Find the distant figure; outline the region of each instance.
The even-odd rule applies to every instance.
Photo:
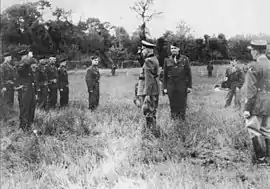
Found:
[[[58,93],[58,78],[59,80],[58,71],[56,65],[56,58],[54,57],[50,57],[49,60],[49,62],[46,67],[47,68],[48,78],[48,92],[49,90],[48,97],[48,109],[54,109],[56,108]]]
[[[252,64],[247,72],[246,76],[245,85],[245,91],[246,95],[244,111],[244,116],[246,119],[246,127],[249,131],[253,146],[255,154],[255,163],[268,163],[270,166],[270,81],[270,62],[266,55],[266,49],[267,41],[261,40],[251,41],[251,46],[247,47],[251,50],[251,54],[256,61]]]
[[[212,77],[212,72],[214,68],[212,64],[212,62],[211,60],[207,66],[208,73],[208,77]]]
[[[115,72],[117,67],[115,63],[112,63],[111,72],[113,77],[114,75],[115,77]]]
[[[58,71],[59,80],[58,82],[60,94],[60,106],[61,108],[67,106],[69,102],[69,84],[68,75],[66,67],[66,62],[62,62],[61,64],[60,62],[60,68],[59,66]]]
[[[99,61],[99,57],[95,56],[93,57],[92,58],[92,64],[87,70],[86,77],[85,75],[85,80],[87,85],[89,96],[89,110],[95,110],[99,104],[100,92],[100,87],[99,83],[100,79],[100,75],[98,67]]]
[[[168,95],[170,103],[171,117],[172,119],[181,120],[179,119],[185,120],[186,109],[187,105],[187,93],[191,92],[192,84],[192,76],[188,57],[184,56],[179,53],[180,49],[174,45],[171,45],[171,56],[167,59],[165,59],[164,68],[164,93]]]
[[[231,105],[231,102],[234,96],[234,101],[236,109],[237,108],[241,108],[241,103],[240,90],[243,85],[245,78],[244,80],[244,75],[242,71],[237,65],[237,64],[236,60],[232,60],[234,61],[231,61],[230,65],[226,70],[225,76],[226,74],[225,81],[226,81],[229,88],[229,91],[226,97],[226,99],[225,108]]]
[[[246,74],[248,70],[248,63],[244,63],[243,68],[242,69],[244,74]]]
[[[16,76],[16,69],[11,55],[7,53],[7,54],[4,55],[5,57],[4,63],[0,65],[0,84],[1,96],[3,97],[4,101],[8,106],[12,107],[14,104],[14,91]]]

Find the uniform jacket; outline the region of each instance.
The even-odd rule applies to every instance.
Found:
[[[68,78],[68,74],[66,70],[64,69],[59,68],[58,72],[59,78],[59,83],[58,81],[59,87],[59,89],[63,89],[64,87],[68,87],[69,83]]]
[[[48,83],[48,74],[46,69],[44,65],[39,65],[37,68],[35,77],[37,89],[41,89],[39,88],[46,86]]]
[[[256,115],[260,116],[262,115],[266,115],[270,116],[270,62],[265,55],[259,57],[255,63],[251,64],[251,65],[246,75],[245,86],[246,99],[245,100],[245,110],[250,112],[252,115]]]
[[[235,87],[241,88],[243,86],[244,82],[245,78],[244,80],[244,75],[242,71],[239,67],[235,66],[235,68],[234,68],[231,66],[226,69],[226,73],[225,74],[228,79],[227,82],[230,88],[232,86],[237,86]]]
[[[87,70],[87,72],[85,78],[86,83],[88,88],[88,91],[92,91],[95,87],[99,86],[100,74],[98,68],[95,66],[90,66]]]
[[[59,79],[57,67],[49,64],[47,64],[46,68],[48,76],[48,81],[50,82],[54,80],[57,80],[58,83],[58,79]]]
[[[180,55],[180,57],[178,59],[176,64],[174,60],[172,57],[165,59],[164,66],[163,83],[164,89],[167,89],[168,83],[169,78],[173,78],[177,79],[184,80],[187,88],[192,88],[192,77],[191,70],[188,57],[184,56],[185,55]],[[176,68],[183,68],[183,69],[185,73],[184,75],[178,71],[181,69],[174,69]]]
[[[24,85],[28,87],[34,87],[34,78],[31,66],[32,63],[34,63],[30,61],[32,60],[24,60],[22,61],[21,61],[17,68],[17,75],[16,82],[16,86]]]
[[[207,65],[207,69],[208,71],[212,71],[214,69],[213,66],[214,65]]]
[[[160,90],[159,87],[159,63],[157,57],[153,54],[149,54],[145,60],[140,72],[138,86],[138,94],[139,96],[144,95],[150,96],[155,95],[159,95]]]
[[[10,85],[10,87],[14,86],[14,83],[16,79],[16,68],[10,64],[8,63],[3,63],[2,65],[1,63],[0,70],[0,83],[1,81],[0,86],[1,88],[5,87],[9,87]]]

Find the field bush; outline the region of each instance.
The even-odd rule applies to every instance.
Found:
[[[70,73],[70,106],[65,109],[52,111],[48,113],[37,110],[33,129],[39,129],[42,134],[38,136],[31,134],[22,133],[18,128],[18,124],[12,124],[7,120],[1,123],[1,188],[113,188],[188,188],[192,189],[197,188],[203,189],[220,188],[258,188],[266,189],[270,187],[270,169],[256,166],[251,164],[251,146],[244,124],[241,112],[231,107],[224,109],[224,103],[225,91],[213,92],[212,87],[217,81],[216,77],[211,78],[199,75],[196,68],[192,68],[193,80],[193,90],[188,99],[187,119],[185,123],[171,121],[169,115],[169,108],[167,96],[161,96],[157,116],[157,122],[162,131],[162,136],[158,138],[149,137],[143,138],[141,133],[144,120],[142,113],[133,103],[134,85],[139,72],[139,69],[127,69],[117,71],[114,77],[110,75],[110,70],[101,70],[101,95],[99,108],[92,112],[87,109],[87,91],[83,81],[85,72],[81,71]],[[214,70],[214,76],[218,69],[224,70],[224,66]]]

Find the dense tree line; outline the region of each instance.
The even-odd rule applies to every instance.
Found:
[[[72,22],[71,12],[60,8],[51,11],[51,4],[45,0],[41,0],[33,3],[29,2],[20,4],[13,5],[4,10],[1,15],[1,39],[3,52],[10,52],[15,53],[23,49],[31,49],[35,55],[45,56],[56,55],[60,58],[66,58],[70,60],[76,60],[81,63],[88,60],[90,55],[97,54],[102,57],[102,67],[109,67],[113,61],[123,67],[122,63],[128,60],[135,60],[137,49],[141,39],[147,39],[147,30],[146,23],[155,15],[161,14],[161,12],[155,12],[147,17],[142,17],[143,24],[130,36],[127,32],[124,27],[111,25],[111,23],[102,21],[97,18],[88,18],[85,20],[81,20],[76,24]],[[201,38],[194,38],[190,33],[191,30],[186,23],[182,21],[177,26],[176,31],[165,31],[162,37],[170,43],[175,43],[179,45],[183,54],[187,55],[191,61],[201,62],[201,64],[206,63],[210,60],[236,58],[240,60],[250,60],[250,55],[246,48],[249,43],[250,39],[259,36],[236,36],[227,40],[224,34],[218,34],[217,37],[205,35]],[[54,19],[44,21],[44,11],[50,11]],[[138,11],[140,6],[147,6],[144,4],[136,4],[132,9],[143,15],[147,15]],[[269,40],[270,36],[262,35],[265,39]],[[157,39],[152,39],[152,42],[157,43]],[[154,3],[148,0],[147,3]]]

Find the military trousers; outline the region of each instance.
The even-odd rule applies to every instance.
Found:
[[[149,130],[155,135],[159,135],[159,129],[157,128],[156,117],[157,110],[159,101],[159,95],[152,95],[154,96],[150,96],[150,98],[146,98],[146,96],[142,96],[143,103],[142,107],[144,118],[145,116],[145,121],[146,121],[145,125],[143,129],[143,133],[145,133],[145,131]]]
[[[41,86],[37,92],[37,107],[41,109],[46,110],[47,105],[48,91],[48,87],[46,86],[42,86],[42,88]]]
[[[270,160],[270,116],[252,116],[248,119],[246,119],[246,127],[249,133],[250,139],[252,140],[254,149],[255,155],[257,158],[268,158],[269,162]]]
[[[58,89],[58,88],[57,84],[51,84],[48,88],[48,109],[52,109],[56,108],[57,101]]]
[[[64,86],[62,90],[60,90],[60,107],[64,107],[68,105],[69,101],[69,88],[67,85],[65,88]]]
[[[225,107],[226,107],[230,106],[233,98],[234,98],[234,103],[235,107],[240,108],[241,108],[241,90],[237,90],[236,88],[237,88],[236,86],[232,86],[229,90],[227,94],[226,99]]]
[[[18,92],[18,97],[20,113],[19,117],[20,121],[20,128],[21,128],[25,131],[29,131],[31,128],[32,123],[33,125],[35,115],[36,101],[34,90],[33,86],[30,84],[25,84],[27,85],[23,85],[23,86]]]
[[[94,110],[98,107],[99,103],[100,94],[99,93],[99,86],[94,87],[92,90],[88,90],[89,96],[89,108],[90,110]]]

